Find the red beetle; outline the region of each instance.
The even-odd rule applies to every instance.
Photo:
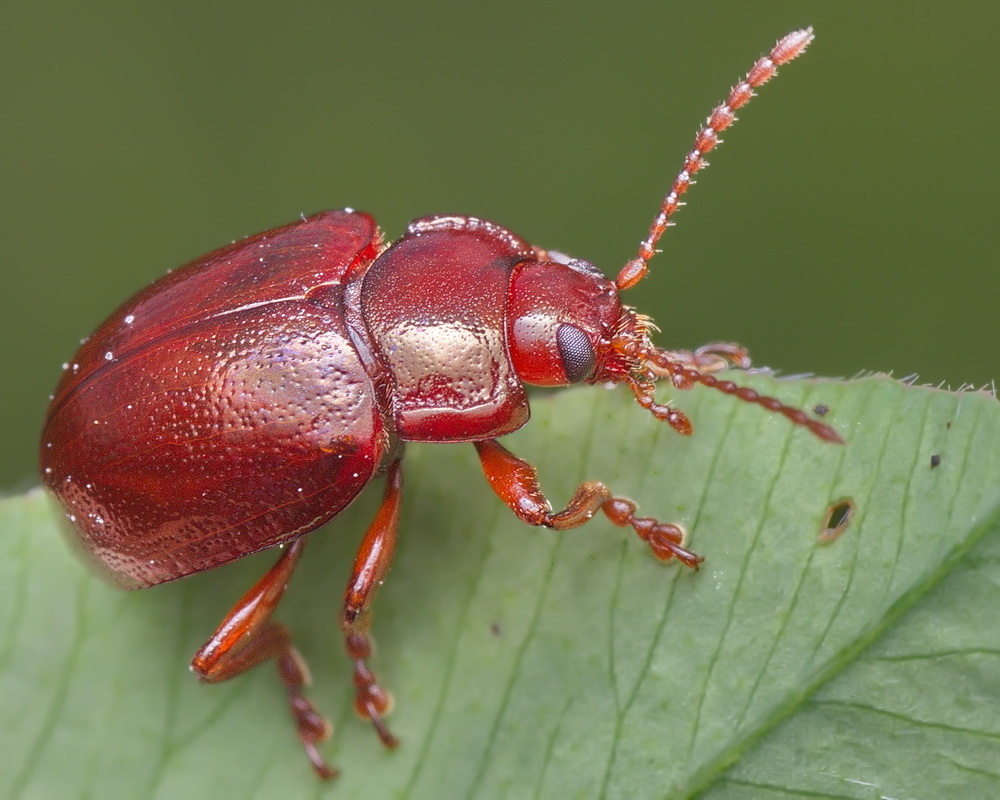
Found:
[[[316,772],[325,779],[335,774],[316,749],[332,728],[302,693],[308,673],[284,626],[270,619],[311,531],[337,515],[378,475],[386,478],[385,498],[357,554],[342,610],[342,626],[354,670],[357,713],[371,720],[386,747],[397,743],[383,721],[391,700],[366,665],[371,651],[366,610],[392,559],[398,526],[404,441],[473,442],[494,492],[526,523],[560,529],[576,527],[601,510],[618,526],[631,525],[658,558],[696,566],[701,559],[684,547],[684,532],[675,525],[635,516],[636,505],[597,482],[582,484],[562,511],[554,512],[538,487],[535,470],[496,441],[528,421],[529,407],[524,384],[625,383],[641,405],[685,435],[692,429],[684,413],[654,400],[655,381],[666,377],[676,389],[704,384],[778,412],[828,441],[840,441],[833,429],[771,398],[713,376],[722,366],[749,366],[744,349],[721,343],[692,352],[660,350],[649,341],[650,321],[619,301],[619,292],[639,282],[683,193],[739,107],[784,63],[801,53],[813,36],[807,29],[785,36],[709,116],[635,258],[612,283],[593,265],[533,246],[499,225],[469,216],[432,216],[413,221],[402,238],[387,248],[372,216],[349,209],[325,212],[224,247],[164,277],[128,301],[88,339],[67,367],[50,406],[41,444],[42,481],[57,496],[90,559],[123,588],[147,587],[209,569],[266,548],[287,544],[274,567],[240,600],[191,662],[205,682],[225,681],[266,660],[276,659],[300,739]]]

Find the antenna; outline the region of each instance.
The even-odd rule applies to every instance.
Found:
[[[726,100],[714,109],[696,135],[693,147],[663,200],[658,213],[652,222],[646,239],[641,243],[637,258],[625,264],[615,282],[619,290],[631,288],[647,274],[649,261],[657,253],[656,244],[668,227],[672,226],[671,217],[683,204],[679,199],[694,182],[691,177],[709,164],[703,158],[721,142],[719,135],[736,121],[735,112],[755,96],[754,91],[773,77],[778,68],[800,55],[814,38],[811,27],[789,33],[779,40],[768,54],[758,59],[741,82],[732,88]]]

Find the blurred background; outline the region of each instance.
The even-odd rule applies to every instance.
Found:
[[[496,219],[535,243],[595,261],[611,276],[631,257],[703,118],[758,57],[788,30],[811,23],[818,40],[745,110],[667,235],[649,278],[626,297],[661,326],[660,344],[688,348],[712,340],[737,340],[750,348],[756,362],[791,373],[849,376],[865,369],[957,385],[988,383],[1000,373],[993,334],[1000,283],[992,218],[1000,170],[995,77],[1000,7],[992,3],[841,3],[763,0],[750,4],[509,0],[502,4],[411,2],[74,3],[7,3],[0,15],[2,110],[0,161],[0,235],[3,245],[0,333],[5,344],[0,489],[10,491],[34,485],[36,437],[62,362],[114,307],[164,271],[230,241],[322,209],[348,206],[373,211],[391,238],[414,216],[456,211]]]

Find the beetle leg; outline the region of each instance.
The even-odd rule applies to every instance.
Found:
[[[399,742],[390,732],[383,719],[392,708],[392,697],[378,682],[366,663],[371,656],[372,644],[368,631],[370,620],[369,606],[390,564],[394,553],[397,536],[402,478],[400,460],[393,461],[387,470],[385,492],[381,506],[366,533],[356,556],[351,577],[346,590],[342,614],[342,625],[347,653],[354,662],[355,710],[361,717],[370,719],[383,745],[388,748],[395,748]]]
[[[298,538],[286,547],[273,567],[237,602],[212,636],[196,653],[190,665],[202,681],[209,683],[221,682],[237,676],[268,660],[276,660],[280,678],[286,690],[290,709],[300,738],[315,772],[323,779],[331,779],[338,774],[320,757],[316,744],[330,737],[332,724],[317,711],[301,690],[311,682],[307,665],[292,643],[289,632],[284,625],[269,620],[304,549],[304,538]]]
[[[563,511],[553,512],[550,504],[539,488],[536,470],[527,462],[515,456],[495,439],[474,442],[485,476],[496,494],[518,517],[528,524],[562,530],[579,527],[600,510],[618,527],[630,525],[641,539],[647,542],[655,556],[662,561],[676,558],[686,565],[696,569],[702,558],[683,547],[686,533],[679,525],[635,516],[636,504],[627,498],[613,496],[606,485],[597,481],[581,483]]]

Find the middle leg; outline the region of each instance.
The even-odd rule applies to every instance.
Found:
[[[372,643],[368,632],[370,621],[369,606],[391,563],[397,538],[402,480],[400,461],[396,460],[388,467],[384,495],[381,506],[367,531],[356,556],[352,574],[345,593],[341,623],[348,655],[354,662],[355,710],[361,717],[370,719],[384,747],[395,748],[399,743],[389,730],[383,719],[392,707],[392,696],[379,685],[375,676],[366,663],[372,652]]]

